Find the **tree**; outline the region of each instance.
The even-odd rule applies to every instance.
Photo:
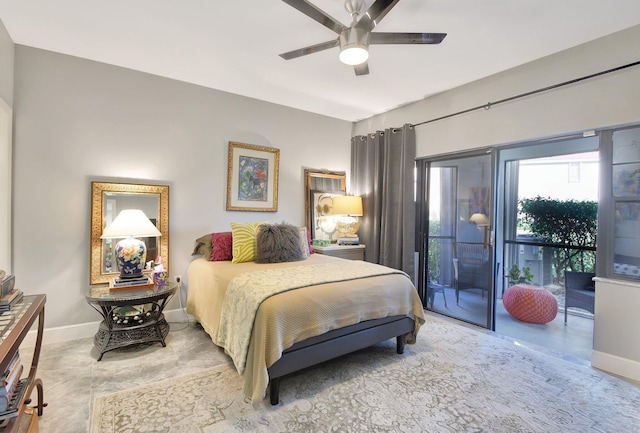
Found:
[[[571,247],[596,247],[597,220],[597,201],[557,200],[538,196],[531,199],[523,199],[519,201],[520,212],[522,216],[521,222],[534,234],[538,236],[542,241],[560,245],[561,246],[553,249],[553,264],[557,282],[561,281],[565,270],[594,271],[595,255],[594,251],[579,250]]]

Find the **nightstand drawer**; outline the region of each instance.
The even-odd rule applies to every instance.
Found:
[[[355,260],[364,260],[365,245],[346,245],[342,246],[336,245],[326,246],[328,247],[312,246],[315,253],[327,255],[346,259]]]

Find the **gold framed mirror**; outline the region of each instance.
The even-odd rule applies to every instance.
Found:
[[[341,191],[346,194],[346,173],[342,171],[316,170],[318,169],[304,168],[305,200],[305,222],[309,233],[313,233],[312,230],[312,210],[311,197],[312,191],[319,191],[332,192]]]
[[[163,185],[155,185],[103,182],[92,181],[90,268],[90,284],[100,284],[107,283],[119,273],[115,266],[115,259],[110,253],[113,240],[104,240],[100,238],[104,229],[117,215],[121,211],[127,209],[141,209],[156,226],[161,233],[160,237],[143,239],[147,244],[147,258],[153,260],[159,255],[162,259],[165,269],[169,270],[169,203],[169,186]]]

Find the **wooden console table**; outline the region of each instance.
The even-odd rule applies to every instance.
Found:
[[[43,408],[47,405],[43,400],[43,385],[41,380],[36,377],[37,368],[42,344],[44,321],[44,308],[46,300],[46,295],[31,295],[24,297],[23,301],[15,306],[9,313],[14,315],[14,322],[9,325],[0,338],[0,372],[7,371],[14,355],[19,349],[20,345],[26,336],[34,322],[38,318],[38,325],[37,336],[28,376],[20,381],[21,386],[26,387],[23,396],[18,403],[17,410],[0,413],[0,417],[4,416],[10,416],[4,430],[0,430],[5,433],[13,433],[27,425],[27,432],[32,433],[38,432],[38,416],[42,416]],[[38,403],[36,409],[26,406],[31,403],[31,394],[35,386],[37,390]],[[9,415],[8,412],[14,412]]]

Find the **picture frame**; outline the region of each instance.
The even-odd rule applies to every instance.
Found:
[[[255,145],[233,142],[229,142],[228,153],[228,169],[226,211],[235,211],[277,212],[278,202],[279,149]]]
[[[309,201],[311,205],[311,235],[313,240],[328,240],[332,242],[336,242],[339,234],[336,228],[336,222],[332,212],[332,202],[333,197],[346,195],[344,191],[327,191],[311,190],[309,194]]]

